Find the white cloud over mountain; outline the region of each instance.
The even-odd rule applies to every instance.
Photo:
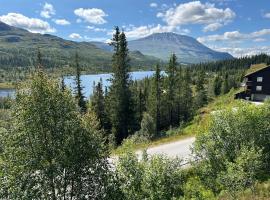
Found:
[[[156,16],[160,18],[170,26],[175,26],[191,24],[201,24],[206,25],[204,29],[207,31],[216,30],[234,19],[236,15],[230,8],[220,9],[222,8],[217,8],[216,9],[215,4],[207,3],[204,4],[199,1],[194,1],[186,3],[180,4],[178,6],[170,8],[164,12],[159,12]]]
[[[42,11],[40,12],[40,16],[46,18],[51,18],[53,14],[54,16],[55,14],[55,10],[52,4],[50,4],[46,2],[43,7]]]
[[[156,25],[150,25],[138,26],[130,25],[124,28],[125,32],[126,36],[127,34],[128,39],[134,39],[138,38],[145,37],[154,33],[171,32],[176,32],[182,34],[186,34],[190,32],[188,29],[182,29],[179,27],[169,26],[165,26],[158,24]],[[108,35],[112,35],[112,32],[108,32]]]
[[[158,4],[153,2],[154,3],[150,3],[150,7],[154,8],[158,7]]]
[[[270,19],[270,13],[265,13],[263,16],[266,18]]]
[[[85,21],[89,23],[96,24],[103,24],[107,22],[104,18],[107,16],[108,16],[102,9],[94,8],[85,9],[83,8],[79,8],[74,10],[74,14],[76,15]]]
[[[263,36],[270,35],[270,29],[260,29],[262,30],[252,32],[250,33],[242,33],[238,31],[226,32],[225,33],[220,35],[218,34],[205,36],[197,38],[198,41],[204,43],[210,42],[225,41],[240,41],[250,39],[255,39]]]
[[[258,54],[263,53],[269,54],[270,56],[270,47],[268,46],[256,46],[244,48],[238,47],[219,47],[211,46],[212,49],[222,52],[227,52],[234,56],[234,57],[238,57],[249,56]]]
[[[56,29],[52,28],[49,23],[40,19],[36,18],[30,18],[23,15],[19,13],[7,13],[9,14],[0,16],[0,21],[1,21],[9,25],[25,29],[31,32],[36,33],[51,33],[56,32]]]
[[[58,25],[64,25],[62,26],[66,25],[70,25],[71,24],[68,20],[64,19],[55,19],[54,22]]]
[[[208,25],[203,28],[203,30],[204,32],[215,31],[222,27],[223,25],[222,24],[217,22],[218,23],[213,23]]]
[[[76,33],[73,33],[69,35],[69,38],[74,39],[81,39],[82,38],[80,34]]]

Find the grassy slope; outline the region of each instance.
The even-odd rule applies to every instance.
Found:
[[[175,129],[169,130],[166,132],[166,136],[161,138],[155,139],[154,141],[148,142],[143,142],[138,144],[134,144],[132,141],[128,141],[123,145],[119,147],[115,150],[113,150],[113,154],[116,154],[124,152],[127,147],[130,149],[136,150],[143,149],[164,144],[169,143],[190,137],[193,137],[207,130],[209,126],[210,116],[213,111],[221,110],[230,106],[233,107],[237,106],[237,105],[239,101],[234,99],[234,95],[236,92],[236,90],[231,90],[228,94],[220,96],[214,99],[207,105],[199,110],[198,113],[190,123],[181,128],[181,127]]]

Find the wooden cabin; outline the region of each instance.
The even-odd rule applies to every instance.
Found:
[[[243,89],[244,90],[240,92],[235,95],[235,98],[240,99],[244,99],[254,101],[259,101],[261,102],[268,98],[270,99],[270,65],[264,64],[265,63],[262,64],[252,65],[245,75],[243,85],[242,83]]]

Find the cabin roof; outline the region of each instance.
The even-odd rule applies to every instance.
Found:
[[[257,64],[251,65],[251,66],[247,71],[246,75],[244,76],[248,76],[264,69],[268,67],[270,67],[270,66],[265,63],[260,63],[262,64]]]

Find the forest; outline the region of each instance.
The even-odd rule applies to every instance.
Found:
[[[36,67],[27,80],[19,84],[15,99],[1,99],[0,138],[0,199],[85,199],[136,200],[147,199],[151,200],[190,199],[237,199],[249,197],[251,199],[257,195],[270,197],[268,188],[262,184],[269,184],[270,151],[269,147],[270,103],[266,101],[263,106],[258,107],[239,101],[237,113],[232,106],[209,118],[209,126],[206,131],[197,136],[193,150],[196,159],[186,168],[181,168],[181,158],[174,159],[164,156],[149,156],[145,152],[141,161],[131,149],[120,155],[117,163],[109,163],[111,151],[127,140],[138,141],[149,141],[166,136],[166,131],[179,127],[184,127],[192,121],[196,115],[202,115],[200,109],[231,90],[238,89],[246,69],[252,64],[265,62],[269,63],[270,57],[263,54],[250,57],[186,66],[181,63],[173,53],[167,65],[156,63],[154,76],[138,81],[132,81],[129,74],[131,68],[127,40],[124,32],[116,28],[112,40],[114,51],[112,59],[112,73],[111,85],[103,90],[102,81],[95,84],[93,94],[89,100],[85,98],[80,77],[82,72],[79,51],[73,61],[76,87],[72,90],[65,85],[62,78],[55,78],[48,74],[42,60],[42,52],[38,52]]]

